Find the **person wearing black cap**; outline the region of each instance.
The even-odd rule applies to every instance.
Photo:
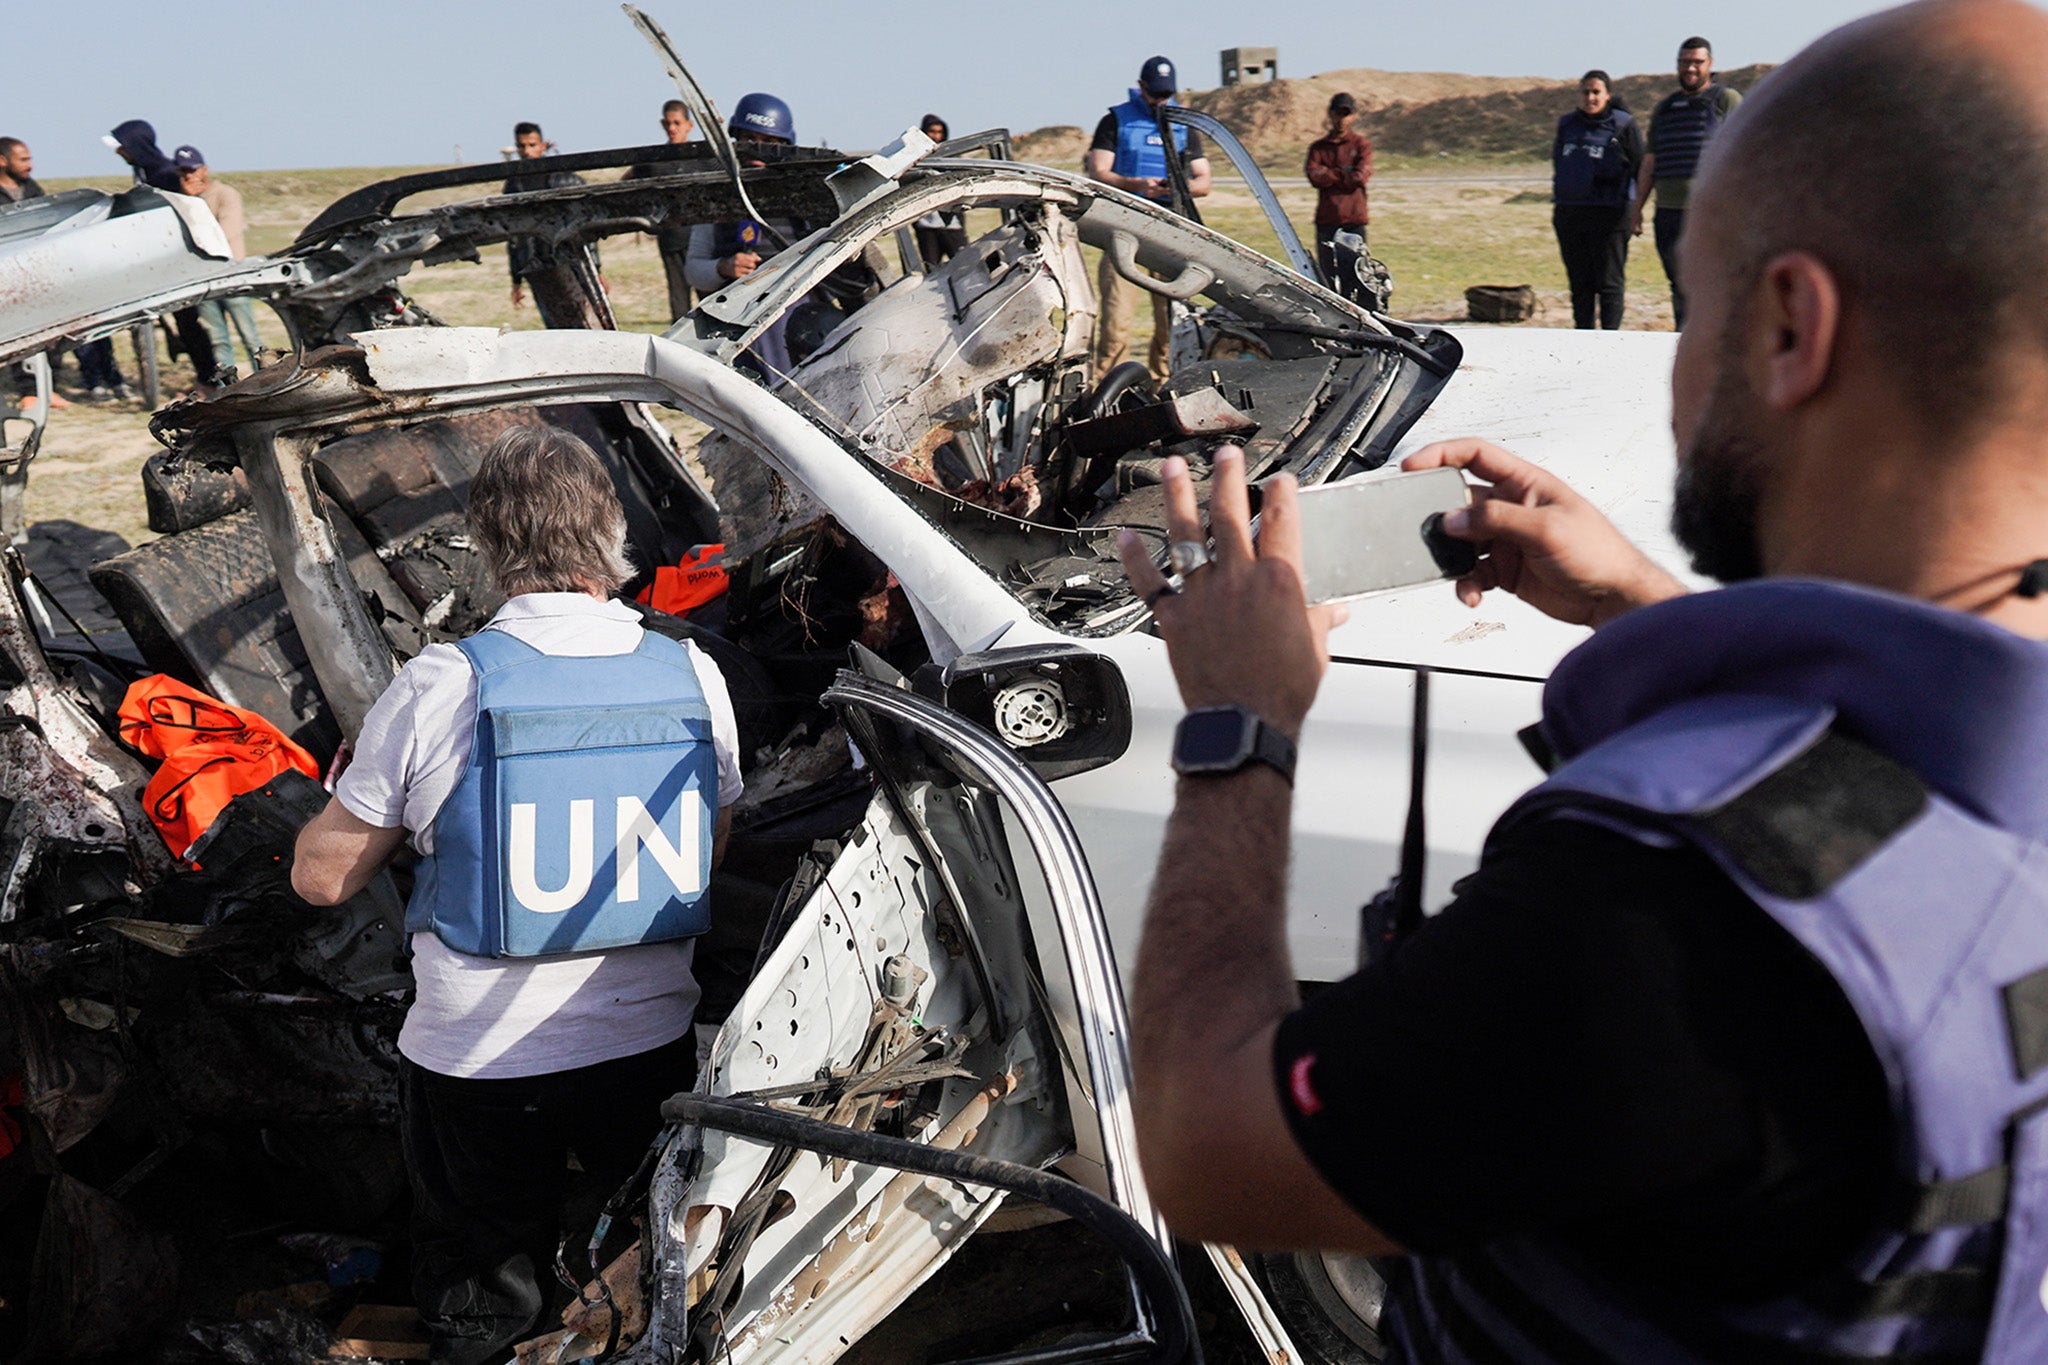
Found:
[[[178,147],[171,158],[179,174],[181,192],[201,199],[213,214],[227,240],[232,259],[241,260],[247,256],[245,240],[246,218],[241,194],[229,184],[213,178],[202,151],[188,144]],[[251,299],[244,295],[225,300],[209,299],[198,306],[199,315],[211,337],[216,369],[224,377],[235,365],[235,356],[230,328],[239,336],[253,372],[262,344]]]
[[[1358,106],[1350,93],[1338,93],[1328,104],[1326,133],[1309,145],[1304,174],[1318,192],[1315,220],[1316,253],[1325,279],[1337,279],[1334,237],[1338,232],[1353,232],[1364,242],[1369,218],[1367,187],[1374,166],[1371,142],[1354,129]],[[1357,299],[1360,287],[1356,280],[1346,280],[1340,292]]]
[[[914,232],[920,255],[927,271],[935,269],[963,249],[967,245],[964,217],[958,210],[929,212],[914,223]],[[943,144],[950,139],[949,125],[936,114],[926,114],[920,122],[920,130],[935,143]]]
[[[1157,108],[1174,102],[1178,77],[1170,59],[1156,55],[1146,60],[1125,102],[1110,109],[1097,125],[1084,163],[1088,174],[1101,183],[1163,204],[1172,202],[1173,193],[1164,145],[1159,132]],[[1128,353],[1135,287],[1116,272],[1105,254],[1099,273],[1100,308],[1095,349],[1095,372],[1098,379],[1123,362]],[[1198,198],[1209,194],[1212,179],[1203,141],[1198,132],[1175,125],[1172,130],[1177,157],[1183,160],[1189,193]],[[1152,294],[1154,325],[1148,360],[1152,373],[1161,379],[1167,375],[1171,304],[1163,295]]]

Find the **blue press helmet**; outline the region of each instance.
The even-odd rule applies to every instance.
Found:
[[[770,94],[757,92],[745,95],[738,101],[728,122],[728,131],[733,134],[750,133],[777,138],[787,143],[795,144],[794,121],[790,108],[784,101]]]

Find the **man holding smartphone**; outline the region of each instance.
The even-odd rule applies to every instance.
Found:
[[[1556,760],[1549,779],[1505,814],[1455,899],[1391,954],[1300,1004],[1283,933],[1293,750],[1320,679],[1333,609],[1304,606],[1292,481],[1269,482],[1254,549],[1240,458],[1218,459],[1205,531],[1184,465],[1168,462],[1169,538],[1214,548],[1174,592],[1134,538],[1122,546],[1128,574],[1154,607],[1190,715],[1175,753],[1181,779],[1139,954],[1132,1001],[1136,1121],[1149,1189],[1180,1234],[1243,1246],[1323,1248],[1381,1256],[1390,1291],[1381,1327],[1394,1362],[2048,1360],[2048,875],[2048,481],[2048,281],[2048,95],[2006,102],[2048,58],[2048,15],[2016,0],[1930,0],[1838,29],[1776,72],[1704,161],[1681,251],[1695,308],[1674,363],[1675,529],[1700,572],[1737,587],[1691,595],[1555,477],[1483,441],[1437,444],[1408,457],[1407,468],[1458,467],[1485,481],[1478,503],[1446,520],[1484,556],[1457,587],[1467,603],[1500,589],[1596,631],[1550,678],[1540,733]],[[1967,223],[1924,213],[1926,202],[1970,202]],[[1948,323],[1917,345],[1930,312]]]

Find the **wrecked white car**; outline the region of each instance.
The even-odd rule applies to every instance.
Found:
[[[700,950],[712,1065],[648,1129],[655,1138],[639,1251],[540,1359],[828,1361],[875,1328],[1017,1192],[1083,1219],[1133,1267],[1127,1322],[1032,1354],[1037,1360],[1196,1352],[1175,1256],[1202,1255],[1271,1359],[1373,1359],[1377,1283],[1363,1261],[1177,1249],[1146,1198],[1130,1133],[1119,957],[1128,962],[1172,789],[1164,755],[1179,703],[1145,608],[1123,584],[1112,541],[1126,527],[1164,549],[1158,461],[1242,443],[1254,478],[1287,469],[1309,484],[1376,470],[1429,430],[1488,428],[1561,465],[1637,533],[1657,518],[1654,411],[1616,420],[1569,392],[1575,365],[1653,393],[1665,350],[1647,338],[1458,338],[1363,312],[1302,273],[1182,218],[1069,173],[965,154],[1000,136],[933,150],[915,135],[865,161],[795,148],[743,173],[692,146],[556,158],[568,171],[674,157],[676,174],[399,212],[408,195],[497,176],[453,171],[371,186],[321,214],[285,257],[200,266],[182,216],[134,191],[104,221],[157,216],[159,271],[67,310],[62,292],[0,324],[1,361],[225,291],[265,296],[291,327],[296,354],[217,394],[162,411],[144,485],[158,540],[94,566],[92,582],[135,646],[130,657],[58,638],[49,594],[12,550],[0,603],[0,1002],[0,1073],[17,1070],[47,1176],[38,1348],[86,1354],[136,1341],[104,1308],[168,1309],[154,1245],[113,1202],[196,1134],[229,1131],[282,1182],[331,1179],[363,1204],[399,1195],[379,1134],[392,1113],[391,1043],[407,992],[400,869],[327,916],[291,898],[282,860],[324,793],[294,773],[239,797],[182,861],[173,861],[139,802],[146,769],[114,736],[125,683],[159,670],[264,716],[327,763],[408,656],[478,627],[497,605],[461,521],[469,473],[509,423],[551,422],[582,434],[611,470],[645,571],[722,542],[730,589],[704,610],[648,622],[706,648],[730,682],[751,771],[713,897],[721,923]],[[1361,605],[1343,633],[1303,750],[1291,938],[1304,982],[1336,980],[1356,962],[1359,907],[1396,869],[1415,725],[1430,739],[1431,892],[1469,866],[1485,826],[1527,780],[1512,734],[1535,717],[1537,684],[1574,635],[1507,608],[1470,620],[1443,590]],[[587,247],[607,234],[760,214],[821,225],[657,338],[615,331]],[[547,332],[438,327],[399,288],[406,273],[520,235],[553,253],[534,289]],[[1094,300],[1083,244],[1180,308],[1171,380],[1087,373]],[[936,210],[995,220],[961,255],[928,272],[905,245],[910,224]],[[11,227],[0,208],[0,271],[42,280],[61,235]],[[673,405],[709,425],[698,474],[644,405]],[[792,365],[764,377],[758,342],[778,327]],[[31,434],[4,453],[18,473],[34,450]]]

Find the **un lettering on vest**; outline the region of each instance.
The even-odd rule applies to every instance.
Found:
[[[648,853],[676,896],[691,897],[706,889],[699,831],[703,809],[702,794],[693,790],[679,794],[677,837],[672,843],[638,797],[618,796],[615,805],[616,902],[636,904],[642,897],[640,854]],[[540,914],[561,914],[580,904],[590,893],[595,874],[596,800],[572,799],[568,804],[568,867],[563,885],[551,891],[540,884],[538,803],[516,802],[510,805],[506,872],[513,899],[523,909]]]

